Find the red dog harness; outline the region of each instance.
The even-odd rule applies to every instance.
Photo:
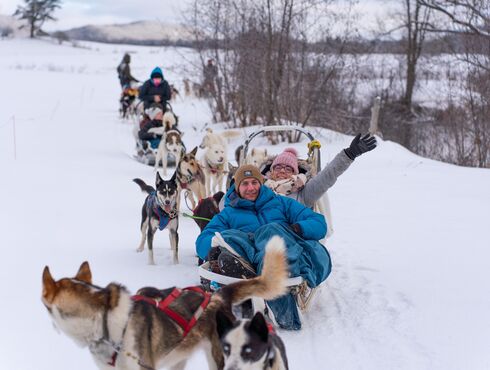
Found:
[[[176,322],[183,330],[183,339],[186,337],[206,308],[209,303],[211,298],[211,294],[196,286],[188,287],[182,289],[174,288],[170,294],[164,299],[152,298],[142,295],[135,295],[130,298],[135,302],[142,301],[149,303],[163,312]],[[178,313],[171,309],[169,305],[179,297],[183,291],[191,291],[199,293],[203,296],[203,300],[189,321],[188,321]],[[112,354],[111,361],[106,364],[114,367],[117,359],[118,352],[117,351]]]
[[[162,300],[151,298],[141,295],[137,295],[130,297],[134,301],[144,301],[153,305],[173,319],[184,331],[183,338],[188,334],[206,308],[211,298],[211,294],[203,290],[202,288],[194,286],[181,289],[175,287],[172,291],[166,298]],[[181,295],[185,290],[197,292],[203,296],[203,300],[202,302],[190,320],[188,321],[179,314],[168,307],[171,303]]]

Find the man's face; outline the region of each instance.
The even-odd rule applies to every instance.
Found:
[[[163,80],[159,77],[156,77],[152,78],[153,83],[155,86],[159,86],[162,81]]]
[[[240,197],[251,201],[255,201],[258,197],[261,185],[261,184],[257,179],[253,178],[246,178],[240,183],[238,191],[240,196]]]
[[[294,171],[292,167],[285,165],[280,164],[275,166],[272,169],[271,176],[272,180],[283,180],[291,178],[294,173]]]

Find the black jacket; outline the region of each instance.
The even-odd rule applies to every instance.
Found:
[[[130,82],[135,81],[135,82],[139,82],[138,80],[131,75],[129,63],[127,63],[123,61],[124,62],[121,62],[117,68],[120,83],[122,87],[129,86]]]
[[[159,95],[161,99],[160,103],[165,109],[166,103],[170,98],[171,96],[171,91],[168,82],[163,79],[159,86],[155,86],[151,80],[147,80],[139,89],[139,99],[144,102],[144,109],[148,108],[151,104],[155,102],[154,97],[155,95]]]

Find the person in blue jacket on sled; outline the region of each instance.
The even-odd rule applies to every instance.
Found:
[[[266,244],[271,237],[279,234],[285,241],[291,277],[302,276],[310,288],[314,288],[327,278],[331,271],[331,262],[328,250],[318,241],[326,236],[327,228],[324,216],[317,213],[293,199],[279,195],[263,185],[264,179],[258,168],[252,165],[242,165],[236,172],[234,178],[235,182],[225,194],[225,208],[212,219],[196,240],[197,255],[204,260],[217,261],[222,274],[242,278],[249,278],[261,273]],[[280,327],[292,330],[301,329],[301,321],[293,294],[289,293],[284,296],[267,303]]]

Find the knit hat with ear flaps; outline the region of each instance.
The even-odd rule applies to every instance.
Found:
[[[276,165],[286,165],[292,168],[294,172],[294,174],[298,174],[298,154],[295,148],[286,148],[284,151],[275,158],[272,164],[272,168],[273,170]]]
[[[150,77],[150,78],[154,78],[159,77],[163,79],[163,73],[160,67],[155,67],[152,71]]]
[[[249,178],[253,178],[257,179],[262,185],[264,183],[264,179],[259,169],[255,166],[250,164],[246,164],[239,167],[235,173],[234,177],[235,183],[236,188],[238,188],[240,184],[244,179]]]

